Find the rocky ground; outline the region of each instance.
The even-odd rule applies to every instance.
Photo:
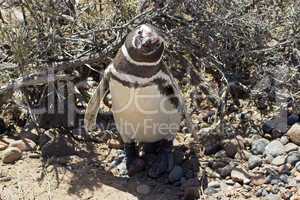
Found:
[[[277,134],[283,129],[278,128],[278,121],[266,121],[263,125],[264,135],[251,134],[247,137],[237,136],[231,139],[222,140],[220,145],[213,145],[205,150],[205,155],[197,157],[189,144],[192,139],[190,134],[178,134],[175,142],[174,157],[169,173],[156,180],[147,177],[146,172],[142,173],[130,178],[124,175],[125,167],[120,161],[124,155],[119,139],[108,139],[105,143],[79,142],[66,135],[57,134],[56,130],[48,130],[39,136],[37,129],[25,129],[16,137],[2,136],[0,142],[1,157],[0,180],[0,200],[27,199],[118,199],[196,199],[200,197],[204,199],[270,199],[274,200],[285,199],[300,199],[300,129],[299,118],[294,116],[286,133]],[[146,157],[148,165],[155,159],[155,154]]]

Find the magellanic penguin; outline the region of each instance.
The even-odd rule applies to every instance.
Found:
[[[158,177],[168,169],[168,162],[172,147],[173,141],[182,118],[183,102],[179,91],[178,86],[167,69],[163,64],[162,59],[163,53],[165,48],[163,39],[154,26],[146,24],[143,24],[128,34],[125,42],[117,54],[113,61],[104,72],[104,76],[88,104],[85,116],[85,127],[89,130],[95,128],[97,115],[100,105],[104,97],[109,91],[111,95],[112,107],[113,116],[118,130],[125,145],[126,161],[129,176],[138,171],[142,170],[144,166],[143,162],[138,156],[135,143],[158,145],[157,149],[159,149],[158,160],[153,165],[147,173],[152,177]]]

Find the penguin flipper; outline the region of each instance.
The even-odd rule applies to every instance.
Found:
[[[96,128],[96,122],[98,111],[99,113],[100,105],[101,103],[109,91],[109,78],[108,73],[109,72],[105,71],[104,75],[98,86],[96,90],[89,101],[85,112],[84,121],[84,125],[87,132]]]

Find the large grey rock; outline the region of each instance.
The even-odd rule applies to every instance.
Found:
[[[260,157],[253,155],[251,156],[250,157],[248,161],[248,168],[250,169],[254,169],[256,167],[261,166],[262,162],[262,159]]]
[[[263,138],[262,138],[260,139],[259,139],[253,142],[251,149],[251,152],[256,155],[259,154],[263,154],[267,145],[269,144],[269,141],[267,139]]]
[[[277,166],[281,166],[281,165],[285,164],[286,158],[286,156],[284,155],[280,155],[282,156],[278,156],[272,160],[272,164]]]
[[[298,123],[294,124],[288,131],[287,134],[290,140],[294,143],[298,145],[300,145],[300,123]]]
[[[276,157],[285,153],[285,149],[281,142],[277,140],[275,140],[271,142],[266,146],[264,154],[269,155],[273,155],[271,156]]]

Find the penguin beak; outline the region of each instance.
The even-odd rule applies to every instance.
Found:
[[[142,47],[144,47],[149,48],[154,47],[160,43],[160,39],[157,37],[153,38],[149,38],[145,39],[142,43]]]

